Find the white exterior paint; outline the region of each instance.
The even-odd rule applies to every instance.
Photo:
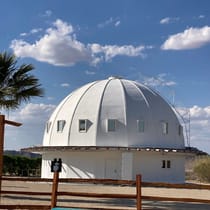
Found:
[[[132,180],[133,178],[133,153],[131,152],[123,152],[122,155],[122,167],[121,174],[122,172],[121,179],[126,180]]]
[[[179,135],[179,128],[180,124],[174,111],[162,97],[148,87],[133,81],[112,77],[110,79],[93,82],[81,87],[73,92],[62,101],[51,116],[48,122],[48,129],[45,130],[43,142],[43,146],[77,146],[75,147],[84,146],[88,147],[92,146],[101,147],[122,147],[131,148],[135,147],[144,148],[160,148],[185,149],[183,134]],[[184,182],[184,161],[185,157],[179,153],[146,152],[138,151],[115,151],[107,149],[108,150],[90,151],[67,151],[63,152],[55,151],[44,152],[42,164],[42,177],[52,177],[50,170],[50,161],[55,158],[62,158],[63,162],[63,170],[60,177],[68,178],[70,177],[91,178],[105,178],[128,179],[134,179],[137,173],[143,174],[143,180],[152,181],[159,181]],[[116,131],[107,132],[107,123],[108,119],[115,120]],[[87,124],[87,131],[79,132],[79,120],[86,120]],[[163,158],[171,161],[171,168],[167,169],[160,168]],[[57,122],[60,120],[65,120],[65,125],[62,131],[57,132]],[[143,122],[144,126],[143,131],[139,132],[137,121]],[[163,123],[167,123],[168,127],[168,131],[165,135],[162,130]]]
[[[110,178],[121,179],[121,157],[120,153],[112,151],[107,153],[106,151],[95,152],[87,151],[81,152],[66,152],[48,153],[42,155],[42,177],[51,177],[54,175],[50,171],[50,165],[51,161],[55,158],[61,158],[64,166],[60,175],[61,178],[70,178],[68,177],[75,178]]]
[[[170,154],[166,153],[160,154],[158,152],[149,154],[143,152],[143,153],[140,154],[136,153],[134,155],[134,164],[133,168],[134,170],[134,174],[139,174],[139,173],[143,175],[143,181],[160,182],[183,183],[184,183],[185,179],[185,167],[184,169],[185,155],[183,154]],[[171,162],[171,168],[162,168],[162,160],[170,160]]]
[[[42,159],[42,177],[52,178],[54,174],[50,172],[50,165],[51,161],[55,158],[61,158],[63,163],[63,167],[59,177],[64,178],[107,178],[116,179],[131,180],[135,180],[137,174],[142,174],[142,181],[183,183],[185,179],[184,168],[184,162],[185,156],[181,154],[170,154],[166,153],[162,154],[157,152],[131,152],[127,153],[120,151],[105,151],[95,152],[86,151],[82,152],[71,152],[53,153],[43,154]],[[171,160],[171,168],[162,168],[162,160]]]

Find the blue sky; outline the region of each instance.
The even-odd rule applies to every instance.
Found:
[[[56,105],[73,90],[89,82],[96,80],[105,79],[112,75],[116,75],[143,83],[151,87],[157,91],[180,111],[186,122],[190,121],[190,129],[188,123],[186,125],[190,139],[190,145],[210,153],[210,39],[210,1],[206,0],[199,1],[193,0],[137,0],[110,0],[104,1],[92,0],[88,1],[74,0],[39,0],[35,1],[21,0],[0,0],[1,6],[0,52],[9,51],[14,53],[18,58],[19,63],[30,63],[35,66],[34,75],[38,77],[45,91],[45,96],[41,98],[34,98],[29,104],[24,104],[16,111],[5,113],[7,118],[24,123],[20,128],[6,126],[5,149],[16,149],[36,145],[41,145],[45,124]]]

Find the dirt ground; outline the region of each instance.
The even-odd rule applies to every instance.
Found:
[[[93,207],[100,209],[101,208],[119,209],[134,210],[137,202],[133,199],[118,199],[96,198],[91,198],[63,196],[59,196],[58,199],[57,206],[65,206],[78,207],[86,209]],[[109,193],[126,194],[136,194],[136,187],[126,186],[100,185],[96,184],[79,184],[69,183],[71,184],[60,183],[58,191],[77,192]],[[191,198],[210,199],[210,190],[200,190],[182,189],[178,189],[156,188],[147,187],[142,189],[142,195],[156,196],[160,196],[186,198]],[[144,201],[143,201],[143,209],[152,210],[199,210],[206,210],[210,209],[210,204],[193,203],[171,202]],[[2,181],[2,190],[16,191],[41,192],[51,192],[52,188],[52,183],[47,183],[7,181]],[[41,196],[19,195],[4,194],[1,198],[1,204],[15,204],[24,205],[22,204],[35,205],[50,205],[51,200],[51,196]]]

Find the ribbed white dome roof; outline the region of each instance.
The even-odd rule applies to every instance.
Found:
[[[87,84],[76,90],[66,97],[58,106],[50,118],[46,127],[43,142],[43,146],[79,146],[136,147],[175,148],[184,148],[184,138],[182,133],[180,124],[173,110],[165,100],[158,94],[149,88],[141,84],[136,82],[115,77],[111,77],[106,80],[97,81]]]

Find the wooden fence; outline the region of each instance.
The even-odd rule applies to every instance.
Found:
[[[162,197],[158,196],[150,196],[142,195],[141,188],[144,187],[158,187],[167,188],[190,189],[201,189],[210,190],[210,185],[190,184],[177,184],[161,183],[157,183],[141,182],[141,175],[136,175],[136,181],[121,180],[101,179],[59,179],[59,183],[65,182],[66,183],[85,183],[104,184],[121,185],[136,186],[136,194],[123,194],[97,193],[77,192],[73,192],[55,191],[56,197],[63,196],[74,196],[83,197],[106,198],[119,198],[136,199],[136,210],[142,210],[142,200],[161,201],[185,202],[194,203],[192,202],[210,204],[210,200],[205,199],[187,198]],[[0,205],[0,209],[40,209],[51,209],[52,203],[49,205]],[[25,195],[52,196],[52,192],[40,192],[12,191],[8,191],[2,190],[1,195],[9,194],[10,195]],[[3,177],[2,180],[13,181],[39,182],[53,182],[53,179],[28,178],[21,178]],[[99,208],[102,210],[108,209],[111,210],[111,208]],[[89,209],[100,209],[98,208],[88,208]],[[56,207],[56,200],[54,204]],[[73,206],[68,206],[71,207]]]

